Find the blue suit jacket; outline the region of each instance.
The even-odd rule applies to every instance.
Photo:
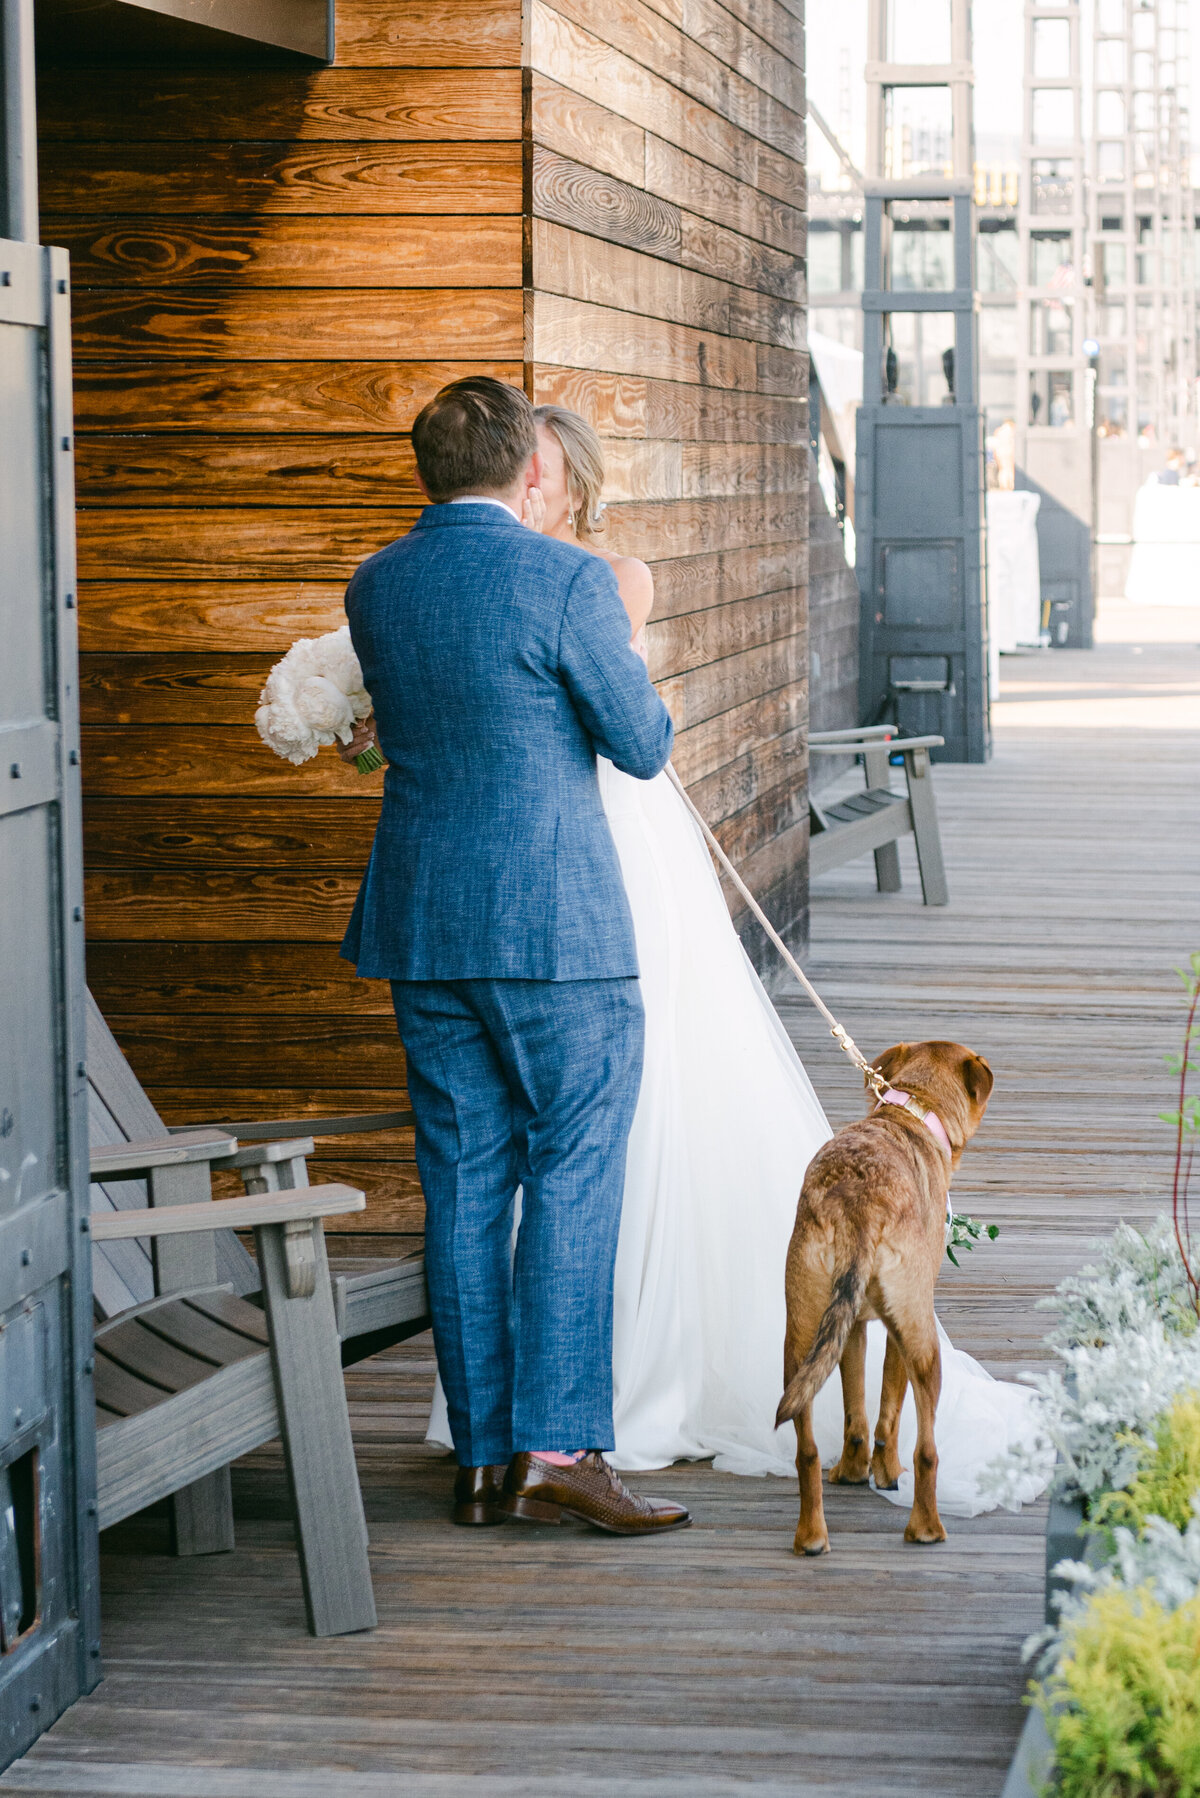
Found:
[[[388,759],[383,806],[368,866],[341,951],[363,976],[405,980],[511,978],[561,981],[626,976],[638,973],[630,913],[614,846],[600,798],[595,762],[598,751],[635,778],[651,778],[666,765],[673,738],[671,720],[629,642],[630,626],[610,566],[582,549],[536,534],[492,504],[428,506],[409,535],[368,559],[354,575],[345,598],[351,633],[374,704],[381,748]]]

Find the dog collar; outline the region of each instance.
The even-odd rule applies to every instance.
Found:
[[[933,1110],[925,1107],[912,1095],[896,1089],[888,1088],[879,1098],[878,1105],[891,1104],[907,1110],[924,1123],[947,1158],[952,1161],[953,1151],[945,1128],[941,1120]]]

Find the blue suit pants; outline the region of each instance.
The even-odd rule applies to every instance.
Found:
[[[435,1341],[457,1459],[461,1465],[499,1464],[525,1449],[612,1449],[612,1343],[613,1279],[629,1134],[640,1089],[644,1013],[635,977],[560,982],[508,979],[392,982],[393,1003],[408,1062],[409,1091],[416,1120],[416,1157],[426,1203],[426,1263]],[[511,1238],[517,1187],[523,1195],[515,1259]]]

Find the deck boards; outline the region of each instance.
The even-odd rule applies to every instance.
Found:
[[[898,1512],[869,1494],[832,1489],[827,1502],[835,1553],[815,1565],[789,1555],[796,1503],[789,1483],[680,1469],[641,1482],[688,1500],[698,1518],[693,1530],[651,1546],[551,1530],[454,1531],[446,1519],[447,1463],[419,1442],[433,1373],[427,1337],[353,1369],[349,1377],[381,1624],[375,1635],[316,1643],[306,1635],[280,1457],[264,1452],[236,1470],[240,1547],[234,1556],[172,1563],[153,1518],[110,1534],[104,1568],[106,1681],[0,1780],[0,1791],[114,1798],[526,1797],[582,1788],[623,1798],[734,1798],[744,1792],[863,1798],[882,1792],[952,1798],[997,1795],[1020,1723],[1018,1645],[1041,1611],[1042,1509],[950,1522],[951,1540],[935,1552],[903,1547]],[[863,1047],[874,1051],[901,1036],[954,1034],[988,1055],[998,1075],[994,1104],[957,1187],[960,1207],[1001,1223],[1001,1240],[945,1279],[940,1310],[954,1338],[998,1371],[1031,1364],[1044,1321],[1033,1302],[1117,1216],[1152,1213],[1167,1179],[1164,1054],[1180,1021],[1172,967],[1199,944],[1200,838],[1195,772],[1200,726],[1200,651],[1148,645],[1141,657],[1116,647],[1005,663],[1011,698],[997,710],[997,755],[990,767],[937,770],[952,904],[923,909],[910,844],[903,845],[904,892],[876,897],[869,859],[814,883],[812,975]],[[780,1001],[835,1122],[857,1109],[856,1093],[811,1011]],[[1130,723],[1098,730],[1106,692]]]

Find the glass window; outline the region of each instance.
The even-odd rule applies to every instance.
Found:
[[[1125,285],[1127,274],[1126,247],[1122,244],[1106,243],[1098,246],[1098,255],[1103,286],[1120,288]]]
[[[1030,240],[1030,285],[1035,288],[1046,288],[1057,276],[1061,285],[1065,278],[1059,275],[1059,270],[1072,270],[1071,240],[1069,235],[1032,234]]]
[[[1015,363],[1017,344],[1017,312],[1014,306],[985,306],[980,308],[978,317],[979,331],[979,347],[981,362],[991,366]]]
[[[1154,132],[1156,121],[1155,95],[1151,92],[1135,92],[1133,96],[1133,126],[1135,131]]]
[[[1126,332],[1126,308],[1124,302],[1106,301],[1099,306],[1097,320],[1099,335],[1104,339],[1124,337]]]
[[[952,165],[952,115],[950,90],[946,87],[922,88],[885,88],[885,139],[884,152],[885,174],[888,178],[901,179],[923,175],[948,173]]]
[[[1103,142],[1098,145],[1097,154],[1097,171],[1099,179],[1103,182],[1119,182],[1124,180],[1125,170],[1124,144],[1120,142]]]
[[[892,403],[922,406],[935,406],[953,402],[953,360],[955,333],[954,314],[927,313],[887,314],[884,320],[885,355],[885,392]]]
[[[1099,360],[1099,386],[1104,387],[1123,387],[1127,385],[1127,361],[1125,349],[1121,346],[1112,348],[1102,348]]]
[[[1156,139],[1153,132],[1139,133],[1134,140],[1134,166],[1135,184],[1140,187],[1153,186],[1157,158],[1156,153]]]
[[[1135,51],[1152,51],[1155,39],[1155,18],[1152,10],[1139,8],[1134,11],[1132,21],[1132,39]],[[1138,81],[1136,57],[1134,79]]]
[[[1031,164],[1031,210],[1040,217],[1070,215],[1074,205],[1074,162],[1068,158],[1034,158]]]
[[[1119,137],[1126,132],[1124,95],[1118,91],[1102,90],[1097,92],[1095,99],[1095,129],[1098,136]]]
[[[950,0],[887,0],[887,60],[898,63],[947,63],[952,55]]]
[[[1117,233],[1122,231],[1124,225],[1123,214],[1107,213],[1100,217],[1100,231],[1105,232],[1112,232]]]
[[[1102,40],[1096,44],[1096,79],[1099,84],[1124,85],[1126,78],[1126,47],[1122,40]]]
[[[1070,310],[1059,301],[1032,301],[1030,307],[1030,353],[1035,356],[1069,357],[1072,353],[1072,320]]]
[[[1071,141],[1074,136],[1074,99],[1071,89],[1034,89],[1032,99],[1032,134],[1034,144],[1041,145]]]
[[[1096,29],[1100,35],[1113,34],[1119,35],[1125,32],[1125,0],[1098,0]]]
[[[1111,394],[1099,393],[1097,401],[1098,428],[1101,435],[1108,437],[1118,437],[1124,435],[1128,425],[1128,400],[1125,393]]]
[[[885,285],[896,291],[947,291],[954,287],[954,259],[953,236],[948,219],[893,219]]]
[[[1035,20],[1033,26],[1033,73],[1036,78],[1068,78],[1071,73],[1071,28],[1069,19],[1043,19]]]
[[[826,293],[842,291],[842,234],[834,229],[822,229],[814,221],[809,227],[807,255],[809,293]]]
[[[986,293],[1013,293],[1018,285],[1019,243],[1015,228],[997,231],[980,231],[977,241],[977,278],[979,290]],[[1200,240],[1198,240],[1198,255],[1200,255]]]
[[[1064,428],[1071,425],[1074,417],[1073,396],[1073,379],[1070,371],[1036,371],[1030,375],[1029,424],[1033,426]]]

